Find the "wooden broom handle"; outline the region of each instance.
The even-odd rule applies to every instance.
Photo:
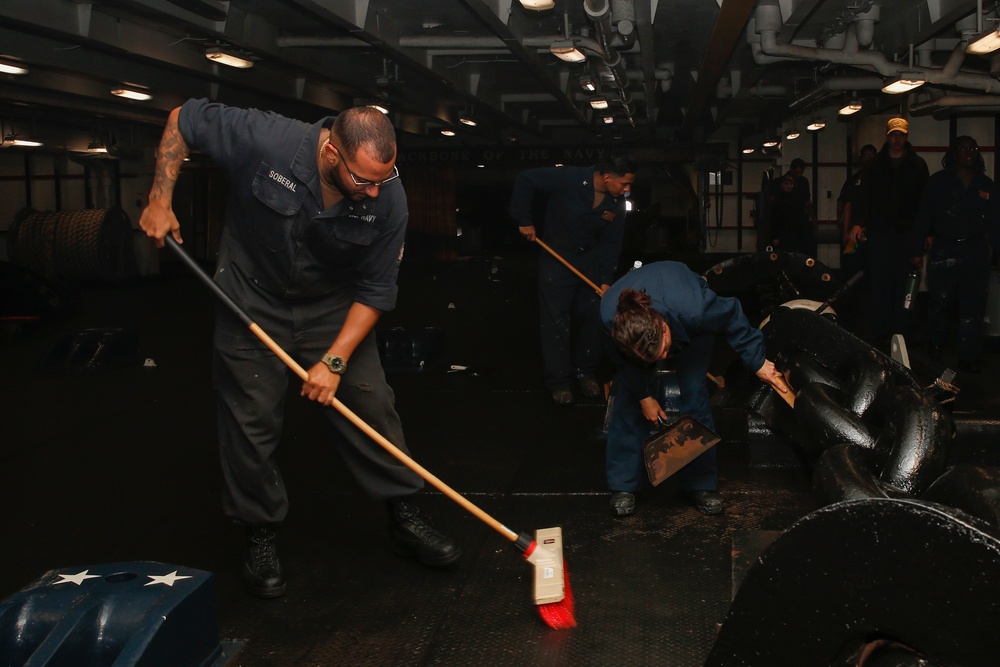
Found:
[[[435,476],[380,434],[334,396],[329,404],[389,453],[445,495],[482,521],[511,541],[518,542],[519,534],[505,526]],[[251,319],[247,313],[226,294],[176,242],[169,233],[164,241],[192,271],[196,277],[210,289],[270,350],[297,375],[304,381],[308,382],[308,372],[300,365],[263,330]]]
[[[516,541],[519,536],[460,494],[418,463],[379,433],[335,397],[332,397],[329,404],[369,437],[425,480],[476,517],[512,541]],[[264,344],[304,381],[309,381],[308,372],[289,355],[256,324],[252,323],[249,328]]]
[[[544,242],[536,236],[534,240],[539,245],[592,288],[599,296],[603,296],[604,292],[601,288],[594,283]]]

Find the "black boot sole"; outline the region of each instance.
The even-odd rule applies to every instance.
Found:
[[[269,599],[281,597],[285,595],[287,590],[287,586],[284,582],[280,586],[270,587],[254,586],[244,581],[244,588],[246,592],[255,597],[263,599]]]
[[[392,551],[397,555],[414,559],[423,566],[436,568],[449,566],[459,560],[462,554],[460,549],[456,549],[453,553],[438,557],[433,558],[421,557],[415,548],[395,542],[392,543]]]

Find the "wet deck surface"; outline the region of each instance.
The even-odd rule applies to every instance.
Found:
[[[122,285],[85,287],[75,316],[26,328],[0,346],[3,434],[0,449],[0,492],[6,517],[0,571],[0,598],[13,593],[49,571],[132,561],[156,561],[215,574],[219,626],[234,665],[702,665],[732,599],[734,580],[770,538],[816,508],[806,470],[750,456],[738,402],[720,407],[722,493],[727,507],[723,516],[707,518],[679,501],[669,481],[642,499],[636,516],[622,520],[610,516],[603,472],[603,402],[554,406],[541,382],[531,273],[521,263],[455,262],[408,267],[401,279],[400,308],[383,322],[383,327],[441,327],[445,352],[438,368],[390,375],[411,452],[422,465],[516,532],[561,525],[579,627],[555,632],[541,622],[531,602],[531,569],[506,540],[437,492],[428,491],[419,503],[440,530],[458,538],[465,555],[451,570],[433,571],[391,554],[381,505],[362,496],[326,441],[315,409],[290,390],[284,442],[279,455],[291,499],[291,513],[280,533],[281,557],[289,579],[286,597],[260,601],[243,593],[237,571],[243,534],[221,516],[210,362],[212,303],[204,288],[172,263],[156,278]],[[155,362],[90,373],[42,373],[47,353],[66,335],[89,327],[121,327],[138,332],[141,358]],[[992,378],[997,353],[988,353],[983,374],[958,379],[963,389],[956,409],[996,415]],[[950,360],[933,365],[916,349],[910,352],[915,373],[929,383]]]

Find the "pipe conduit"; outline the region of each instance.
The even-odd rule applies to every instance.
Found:
[[[897,77],[904,73],[918,72],[927,83],[944,85],[987,93],[1000,94],[1000,82],[988,75],[961,72],[960,68],[965,56],[966,39],[960,40],[945,66],[940,68],[892,62],[881,51],[861,50],[856,26],[853,22],[847,29],[843,48],[839,50],[782,43],[778,41],[777,35],[782,26],[781,9],[776,5],[759,5],[754,12],[753,29],[759,37],[759,44],[748,38],[754,60],[758,64],[769,64],[787,59],[821,61],[870,69],[883,77]],[[925,55],[921,60],[928,60]]]

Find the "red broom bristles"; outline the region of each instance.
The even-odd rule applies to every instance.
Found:
[[[557,602],[536,605],[543,622],[553,629],[566,629],[576,627],[576,621],[574,613],[574,600],[571,589],[566,563],[564,558],[563,568],[564,586],[565,597]]]

